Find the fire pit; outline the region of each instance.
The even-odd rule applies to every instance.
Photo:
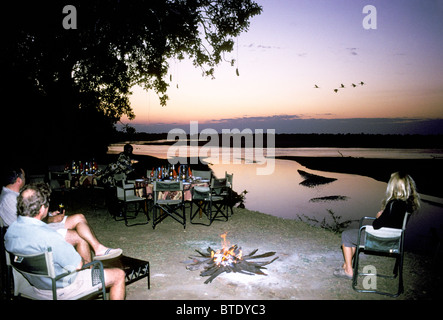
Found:
[[[279,258],[276,257],[269,261],[256,262],[250,260],[265,258],[273,256],[276,252],[267,252],[256,256],[257,248],[245,256],[240,248],[237,245],[229,246],[226,240],[227,233],[225,233],[220,236],[223,238],[222,249],[214,250],[210,247],[206,248],[206,253],[198,250],[195,250],[200,256],[190,256],[191,261],[186,268],[191,271],[203,268],[200,274],[203,277],[210,276],[204,283],[207,284],[213,281],[216,277],[224,272],[229,273],[231,272],[252,275],[266,275],[261,269],[266,269],[264,266],[269,264]]]

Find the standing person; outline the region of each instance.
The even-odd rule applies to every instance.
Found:
[[[48,214],[49,205],[50,189],[47,184],[40,183],[38,184],[31,184],[24,187],[17,198],[17,207],[18,217],[16,221],[10,225],[5,235],[5,248],[10,252],[26,255],[40,253],[46,251],[50,246],[52,249],[56,274],[61,274],[67,271],[80,270],[83,265],[82,257],[77,252],[72,245],[67,242],[59,233],[42,221]],[[100,287],[93,280],[93,269],[87,268],[57,281],[58,294],[60,298],[68,299],[78,293],[84,292],[92,287]],[[110,288],[110,300],[121,300],[125,299],[125,274],[123,270],[114,268],[105,268],[105,285]],[[51,284],[51,280],[48,278],[24,275],[35,288],[39,289],[43,297],[52,297]]]
[[[93,249],[96,260],[110,259],[118,256],[122,254],[122,250],[109,248],[100,243],[89,225],[85,216],[81,213],[65,216],[64,212],[55,211],[47,218],[48,226],[60,233],[67,241],[75,247],[86,263],[92,262],[90,246]],[[10,225],[17,220],[17,198],[21,189],[25,186],[26,181],[24,169],[20,168],[12,168],[5,171],[5,180],[6,186],[3,186],[0,198],[0,215],[6,226]]]
[[[383,227],[396,228],[402,228],[403,221],[406,212],[413,213],[420,208],[419,196],[417,192],[415,183],[411,176],[401,172],[394,172],[391,176],[387,186],[385,199],[382,202],[382,210],[376,214],[376,218],[373,222],[374,229],[379,229]],[[356,251],[358,236],[358,229],[349,229],[342,232],[342,247],[344,259],[344,263],[341,268],[334,271],[335,276],[343,278],[352,279],[353,275],[352,260]]]

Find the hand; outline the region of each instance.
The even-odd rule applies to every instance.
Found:
[[[48,223],[54,223],[61,222],[64,218],[64,213],[62,214],[58,211],[54,211],[56,212],[52,212],[52,216],[48,216]]]
[[[379,218],[383,212],[383,210],[379,211],[376,215],[376,218]]]

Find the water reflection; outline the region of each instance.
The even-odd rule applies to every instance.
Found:
[[[294,219],[303,214],[320,220],[328,216],[327,209],[331,210],[344,219],[355,219],[356,216],[373,215],[380,210],[380,203],[386,184],[367,177],[336,173],[322,172],[308,169],[294,161],[286,160],[276,160],[275,172],[271,175],[265,176],[254,175],[258,164],[228,165],[220,164],[211,166],[216,176],[220,177],[224,176],[225,172],[234,173],[234,187],[237,192],[248,190],[245,203],[248,209],[259,211],[287,219]],[[298,170],[338,179],[331,183],[310,188],[299,184],[305,179],[299,174]],[[348,200],[311,202],[311,199],[329,196],[345,196]]]

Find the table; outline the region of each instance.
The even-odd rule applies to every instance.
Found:
[[[183,182],[184,193],[183,191],[184,197],[184,201],[192,201],[192,188],[196,186],[208,188],[209,193],[209,180],[197,180],[192,182]],[[143,184],[139,184],[137,190],[136,188],[138,196],[143,196],[149,199],[153,199],[153,183],[145,181]],[[181,192],[160,192],[159,196],[164,200],[181,200]],[[136,183],[141,182],[140,180],[136,180]]]
[[[147,277],[147,281],[148,289],[150,289],[150,265],[148,261],[143,260],[126,256],[122,255],[112,259],[102,260],[103,268],[117,268],[121,269],[125,272],[126,284],[127,285],[144,278]]]

